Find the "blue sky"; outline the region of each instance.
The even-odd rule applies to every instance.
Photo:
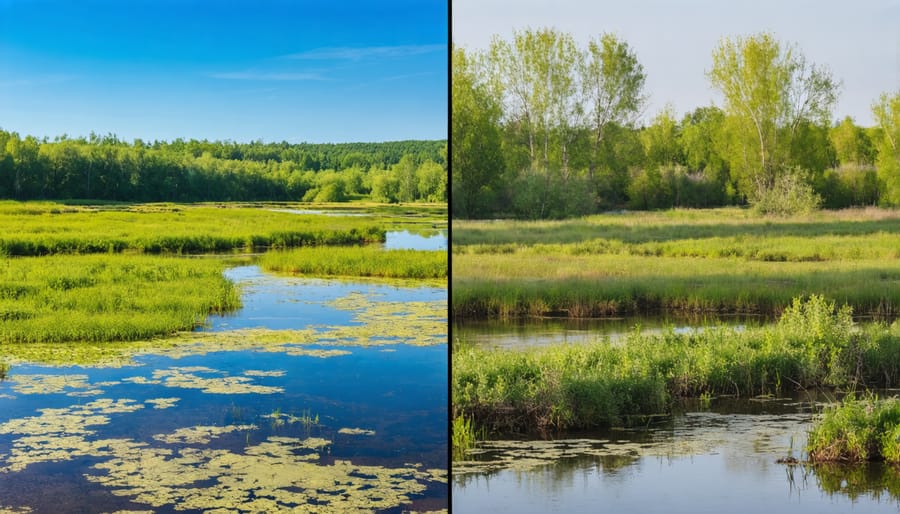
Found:
[[[590,38],[605,32],[615,33],[633,48],[647,75],[646,89],[651,98],[644,119],[650,119],[670,102],[678,115],[715,102],[721,106],[721,97],[711,89],[704,73],[711,67],[711,53],[721,37],[747,35],[765,31],[773,32],[781,42],[796,44],[809,61],[826,67],[844,84],[833,116],[840,119],[849,114],[858,123],[868,127],[874,123],[870,107],[881,93],[900,90],[900,0],[639,0],[617,1],[563,0],[517,0],[513,9],[509,0],[453,0],[453,43],[471,50],[487,48],[493,34],[510,41],[514,30],[549,26],[569,33],[584,46]]]
[[[213,140],[313,142],[361,142],[412,139],[443,139],[447,137],[447,0],[400,0],[324,2],[273,0],[0,0],[0,129],[43,137],[116,133],[121,139],[170,140],[180,137]]]

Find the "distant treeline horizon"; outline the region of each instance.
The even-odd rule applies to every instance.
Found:
[[[265,143],[259,140],[246,143],[176,138],[172,141],[125,141],[112,134],[73,138],[66,135],[40,139],[0,129],[0,199],[33,200],[86,199],[116,201],[235,201],[258,200],[289,201],[343,201],[366,198],[387,203],[418,201],[443,202],[447,200],[447,140],[410,140],[383,142],[334,143]]]

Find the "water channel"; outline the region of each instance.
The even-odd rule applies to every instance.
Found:
[[[447,508],[447,289],[410,282],[361,281],[274,276],[251,265],[232,268],[225,273],[241,287],[243,308],[229,315],[211,317],[204,329],[180,338],[176,343],[153,346],[109,345],[95,352],[59,348],[83,356],[64,366],[38,361],[14,361],[0,387],[0,513],[121,512],[272,512],[302,510],[380,512],[439,511]],[[389,235],[389,242],[400,238],[408,246],[435,246],[433,236]]]

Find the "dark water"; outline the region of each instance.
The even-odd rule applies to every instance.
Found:
[[[283,278],[263,274],[254,266],[243,266],[227,272],[242,286],[244,309],[232,315],[212,318],[203,335],[203,344],[171,350],[135,354],[133,365],[118,367],[83,365],[52,367],[34,363],[14,363],[0,387],[0,512],[113,512],[119,510],[166,512],[199,512],[217,508],[222,512],[272,512],[313,505],[318,511],[426,511],[447,508],[447,366],[446,317],[440,322],[444,343],[425,346],[399,344],[408,334],[393,334],[373,316],[359,317],[379,305],[417,303],[446,313],[446,289],[327,280]],[[310,330],[322,340],[264,342],[285,330]],[[360,336],[341,336],[353,343],[337,344],[329,334],[345,328],[360,330]],[[340,302],[350,298],[360,305],[342,308]]]
[[[671,330],[677,333],[687,333],[703,330],[707,327],[727,326],[738,329],[759,326],[767,322],[767,318],[756,316],[636,316],[587,319],[533,318],[505,321],[469,321],[453,324],[453,338],[481,346],[508,349],[516,349],[547,346],[560,343],[578,344],[594,342],[606,338],[617,341],[636,331],[646,334],[663,332]]]

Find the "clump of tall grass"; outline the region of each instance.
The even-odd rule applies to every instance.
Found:
[[[868,386],[897,386],[900,368],[900,324],[859,327],[854,325],[848,308],[835,309],[834,303],[817,296],[794,301],[776,325],[742,330],[720,327],[691,333],[631,334],[622,345],[603,341],[582,345],[561,345],[522,351],[488,350],[460,344],[453,351],[452,399],[458,415],[468,416],[491,432],[510,432],[589,427],[640,422],[644,416],[667,412],[676,398],[726,394],[748,397],[799,388]]]
[[[870,395],[860,398],[849,395],[840,404],[828,407],[809,432],[807,450],[810,460],[814,462],[855,462],[881,460],[895,464],[900,464],[900,399],[895,397],[883,399]]]
[[[339,247],[319,247],[299,248],[288,251],[268,252],[260,258],[260,266],[264,269],[271,271],[296,274],[317,275],[427,279],[447,278],[448,261],[446,252],[441,252],[414,250],[383,250],[377,247],[341,246]]]
[[[203,323],[208,314],[230,311],[240,306],[239,293],[232,282],[222,276],[223,265],[219,260],[133,255],[77,255],[0,259],[0,343],[64,342],[73,341],[125,341],[145,339],[191,329]]]
[[[484,438],[483,430],[476,430],[472,420],[463,416],[458,416],[453,419],[451,430],[451,437],[452,457],[453,461],[465,459],[467,451],[474,448],[479,438]]]

